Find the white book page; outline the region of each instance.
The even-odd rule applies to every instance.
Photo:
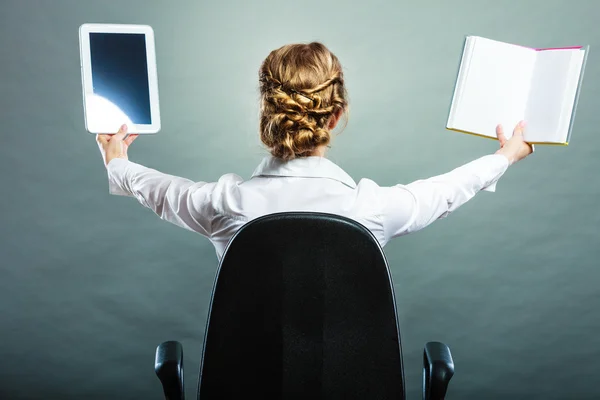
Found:
[[[559,127],[557,140],[564,143],[568,142],[568,138],[571,127],[572,118],[575,106],[577,95],[579,88],[580,78],[583,71],[583,65],[585,57],[585,50],[577,50],[572,54],[571,63],[567,85],[563,99],[563,109],[561,115],[561,119]]]
[[[454,119],[457,107],[458,100],[461,96],[463,89],[465,80],[469,69],[470,63],[473,47],[475,43],[476,37],[468,36],[465,41],[465,42],[460,62],[459,71],[456,82],[447,123],[447,127],[449,127]]]
[[[525,135],[525,140],[533,142],[543,142],[558,143],[565,142],[567,134],[581,67],[583,59],[583,52],[578,49],[557,49],[555,50],[545,50],[537,52],[537,59],[532,80],[532,84],[525,117],[527,124]]]
[[[491,137],[496,137],[495,129],[498,124],[502,124],[507,138],[511,136],[514,128],[519,121],[524,119],[530,85],[536,59],[537,52],[533,49],[477,37],[471,52],[469,65],[458,96],[452,105],[453,117],[449,124],[448,128],[474,133]]]

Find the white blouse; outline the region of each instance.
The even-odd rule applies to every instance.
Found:
[[[107,166],[110,194],[134,197],[164,220],[209,238],[215,247],[219,262],[229,240],[240,227],[251,220],[266,214],[288,211],[307,211],[331,213],[348,217],[361,223],[371,231],[383,248],[390,239],[423,229],[436,220],[447,216],[482,190],[495,191],[495,184],[509,166],[509,160],[499,153],[482,157],[442,175],[404,185],[399,184],[383,188],[370,179],[364,178],[357,183],[340,167],[326,158],[317,156],[296,159],[286,162],[270,156],[265,157],[248,181],[233,173],[222,175],[217,182],[195,182],[184,178],[166,174],[124,159],[112,159]]]

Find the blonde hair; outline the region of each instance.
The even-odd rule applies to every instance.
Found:
[[[340,112],[346,113],[348,108],[347,94],[344,84],[342,68],[338,58],[321,43],[314,42],[307,44],[289,44],[271,52],[261,65],[259,75],[261,101],[260,116],[260,139],[273,156],[286,160],[311,155],[317,147],[330,144],[329,124],[332,117],[337,117]]]

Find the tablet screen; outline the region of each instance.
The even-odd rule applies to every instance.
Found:
[[[133,124],[152,124],[151,116],[146,39],[144,33],[108,33],[90,32],[89,37],[93,93],[99,97],[107,100],[122,111]]]

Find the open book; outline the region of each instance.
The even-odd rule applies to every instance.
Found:
[[[583,46],[560,48],[534,49],[475,36],[467,36],[464,47],[446,128],[448,129],[496,139],[495,127],[502,123],[507,139],[511,137],[514,128],[520,120],[525,120],[527,124],[524,133],[524,140],[530,143],[567,145],[569,141],[589,47]]]

